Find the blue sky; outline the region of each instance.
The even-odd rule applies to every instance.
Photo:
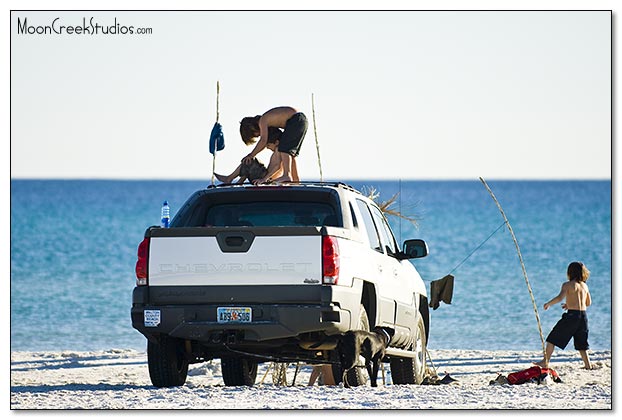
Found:
[[[369,11],[89,12],[27,12],[11,13],[11,178],[135,178],[210,179],[212,164],[207,141],[216,117],[216,81],[220,81],[220,121],[224,127],[226,147],[216,158],[217,172],[229,172],[250,149],[239,140],[238,123],[243,116],[261,114],[274,106],[291,105],[306,113],[311,123],[298,162],[302,179],[319,179],[315,131],[325,179],[383,178],[430,179],[518,178],[523,179],[608,179],[611,175],[611,12],[529,11]],[[91,19],[102,26],[150,28],[151,34],[133,35],[18,34],[18,18],[36,31],[49,26],[79,26]],[[316,132],[312,117],[311,94],[315,99]],[[267,162],[269,151],[259,157]]]

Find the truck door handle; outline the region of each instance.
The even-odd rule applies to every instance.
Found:
[[[222,252],[227,253],[245,253],[250,249],[255,237],[251,231],[240,231],[236,232],[218,232],[216,235],[217,242]]]
[[[233,236],[229,237],[226,237],[225,240],[226,245],[230,247],[238,247],[242,246],[245,241],[244,237],[238,236]]]

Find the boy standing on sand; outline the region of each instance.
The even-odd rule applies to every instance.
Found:
[[[590,272],[582,262],[573,262],[568,265],[567,274],[568,281],[562,284],[560,293],[544,305],[544,310],[555,304],[565,300],[561,307],[566,310],[546,339],[546,346],[544,359],[536,364],[547,369],[555,346],[564,349],[572,337],[573,338],[575,349],[579,351],[584,364],[584,369],[593,369],[587,352],[589,348],[588,339],[588,321],[586,311],[587,307],[591,305],[591,296],[586,282],[589,277]]]
[[[255,142],[257,137],[260,138],[252,152],[243,159],[243,161],[250,161],[260,152],[266,147],[268,138],[268,127],[276,127],[284,129],[279,143],[278,150],[281,161],[281,167],[283,172],[281,176],[273,180],[275,182],[298,182],[299,178],[295,159],[299,153],[301,145],[307,130],[308,124],[306,116],[294,108],[287,106],[282,106],[271,109],[262,115],[253,117],[244,117],[240,123],[240,133],[244,143],[249,144]]]

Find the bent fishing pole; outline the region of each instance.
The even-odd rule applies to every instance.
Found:
[[[521,266],[523,275],[531,298],[539,332],[542,345],[543,356],[545,353],[545,344],[540,320],[534,296],[530,285],[520,249],[518,242],[511,226],[499,202],[485,180],[481,176],[479,178],[497,206],[504,220],[504,224],[507,225],[509,231],[513,239]]]

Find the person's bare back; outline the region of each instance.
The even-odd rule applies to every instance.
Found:
[[[544,309],[546,310],[551,306],[565,300],[562,307],[567,310],[578,310],[585,311],[587,307],[591,305],[591,298],[587,284],[585,282],[574,280],[569,280],[563,283],[559,294],[548,302],[544,304]]]
[[[271,109],[262,115],[259,122],[260,126],[265,125],[267,131],[267,127],[272,127],[285,128],[286,123],[289,118],[293,115],[298,112],[296,109],[288,106],[283,106],[277,107]]]
[[[570,280],[563,284],[562,289],[565,290],[565,305],[564,309],[585,311],[591,304],[591,298],[588,287],[586,283],[573,280]]]

